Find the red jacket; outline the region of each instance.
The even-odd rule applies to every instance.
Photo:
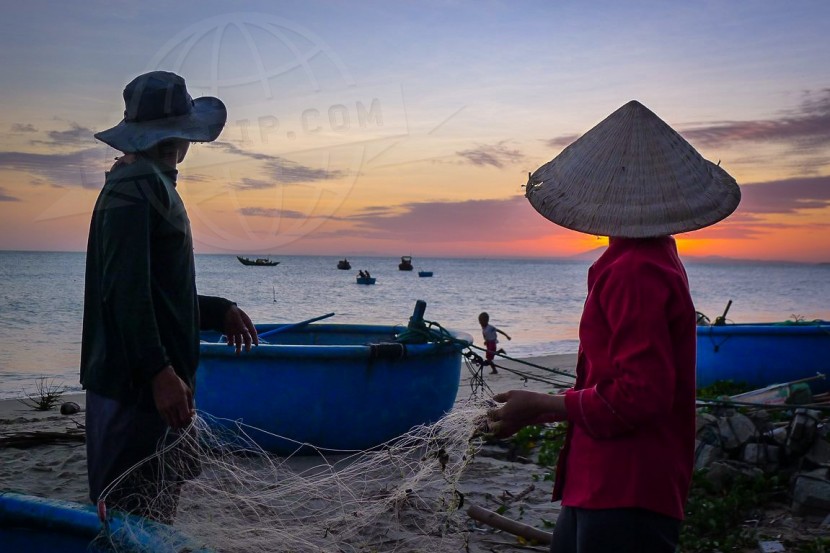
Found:
[[[594,509],[638,507],[682,520],[693,467],[695,424],[695,366],[696,342],[695,311],[690,295],[687,277],[672,237],[645,239],[613,239],[606,251],[588,271],[588,293],[579,329],[580,346],[576,386],[565,394],[569,431],[558,464],[553,497],[566,506]]]

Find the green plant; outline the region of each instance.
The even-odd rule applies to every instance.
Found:
[[[533,425],[522,428],[513,438],[513,445],[515,452],[526,455],[538,449],[537,463],[544,467],[555,467],[567,432],[567,426],[561,423],[549,425]]]
[[[830,553],[830,538],[818,537],[809,542],[801,545],[797,551],[799,553]]]
[[[25,397],[19,400],[22,403],[39,411],[47,411],[52,409],[60,400],[67,388],[64,386],[59,386],[55,384],[54,379],[45,377],[41,377],[35,386],[35,392],[25,394]]]
[[[753,388],[744,382],[735,382],[731,380],[718,380],[708,386],[697,389],[697,397],[700,399],[708,399],[710,400],[719,399],[725,396],[731,396],[752,390]]]
[[[680,537],[680,548],[683,553],[701,553],[715,551],[732,552],[753,546],[755,541],[754,531],[744,526],[743,522],[756,510],[769,503],[783,492],[783,487],[776,476],[760,476],[756,477],[742,476],[736,478],[727,489],[717,489],[706,477],[706,470],[695,471],[686,510],[686,517]]]

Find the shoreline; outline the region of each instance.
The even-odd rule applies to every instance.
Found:
[[[79,385],[79,368],[73,368],[60,372],[46,374],[42,373],[33,373],[23,380],[19,372],[9,376],[0,373],[0,381],[6,376],[9,380],[0,383],[0,419],[3,419],[3,403],[9,401],[17,401],[30,395],[35,397],[39,380],[51,381],[54,388],[65,390],[62,396],[64,398],[83,396],[85,392]],[[508,367],[517,367],[520,371],[522,362],[534,362],[538,364],[560,363],[567,367],[571,362],[569,356],[576,356],[576,351],[554,352],[545,353],[516,354],[513,360],[496,361]],[[482,351],[475,350],[479,355],[483,355]]]
[[[576,364],[576,353],[565,353],[523,357],[514,359],[496,360],[497,364],[508,370],[504,375],[488,375],[500,388],[494,392],[506,391],[501,386],[508,383],[502,377],[513,373],[509,371],[525,372],[540,377],[546,376],[546,371],[523,364],[528,363],[572,372]],[[73,390],[63,393],[55,408],[47,412],[37,411],[33,408],[25,406],[21,401],[28,399],[24,396],[0,398],[0,432],[2,432],[3,425],[8,423],[10,418],[30,415],[35,419],[44,418],[50,414],[54,415],[59,413],[60,404],[69,401],[77,402],[82,410],[85,406],[85,392],[81,390]],[[462,373],[460,383],[460,390],[470,381],[470,373],[462,365]]]
[[[86,452],[82,435],[85,413],[85,395],[82,391],[64,394],[50,411],[38,411],[24,404],[18,399],[0,399],[0,437],[44,432],[81,435],[78,441],[33,443],[24,448],[0,446],[0,491],[11,491],[50,498],[87,503]],[[533,480],[533,475],[542,472],[539,466],[514,463],[484,455],[470,467],[466,479],[473,482],[469,493],[471,502],[487,507],[493,507],[485,498],[507,490],[517,494]],[[573,371],[576,361],[576,354],[560,354],[497,362],[502,369],[495,375],[488,374],[489,368],[484,368],[484,395],[520,388],[541,391],[550,391],[550,385],[532,378],[548,376],[545,370],[522,365],[526,362],[541,366]],[[542,510],[540,515],[550,519],[550,489],[543,484],[536,486],[536,491],[527,498],[528,505],[535,504]],[[470,396],[473,375],[462,362],[462,373],[456,402],[462,402]],[[76,402],[81,409],[77,414],[60,415],[60,405],[68,401]],[[525,381],[522,376],[509,371],[518,371],[529,376]]]

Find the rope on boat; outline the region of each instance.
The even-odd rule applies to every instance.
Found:
[[[436,342],[440,344],[450,344],[462,347],[462,353],[467,361],[472,377],[471,386],[475,390],[482,388],[490,388],[485,384],[482,372],[484,364],[484,358],[472,350],[486,351],[486,349],[466,342],[457,338],[450,332],[438,323],[433,321],[422,320],[415,324],[409,324],[407,329],[398,335],[397,342],[413,343]],[[514,358],[502,353],[496,353],[500,357],[559,376],[569,379],[567,384],[501,365],[496,365],[497,368],[521,377],[524,381],[533,380],[548,384],[560,388],[570,388],[575,379],[575,375],[558,368],[551,368],[527,361]],[[476,366],[474,370],[470,365]]]
[[[703,399],[697,398],[696,403],[701,406],[748,407],[767,410],[782,410],[807,409],[830,412],[830,405],[826,404],[818,404],[814,403],[806,404],[768,404],[753,402],[745,402],[728,399]]]
[[[558,375],[566,377],[575,381],[576,376],[572,373],[563,370],[558,368],[551,368],[540,365],[521,359],[511,357],[506,354],[496,352],[496,355],[517,363],[525,365]],[[479,346],[472,345],[467,346],[471,349],[477,349],[486,353],[486,349]],[[519,372],[500,366],[498,368],[504,368],[509,371],[519,374]]]

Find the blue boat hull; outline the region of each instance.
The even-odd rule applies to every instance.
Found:
[[[406,330],[403,326],[312,324],[298,329],[271,335],[269,342],[237,357],[232,348],[217,342],[218,335],[204,332],[196,389],[196,407],[214,417],[238,421],[266,432],[245,429],[263,449],[280,454],[294,453],[303,443],[325,450],[362,450],[371,448],[403,434],[416,425],[435,422],[452,408],[458,391],[461,367],[461,348],[473,339],[463,332],[453,335],[462,342],[399,345],[392,343],[396,335]],[[263,333],[285,325],[260,325],[257,332]],[[232,428],[232,422],[220,423]]]
[[[812,391],[819,393],[830,390],[830,321],[812,324],[760,323],[697,327],[697,387],[705,387],[719,380],[731,380],[735,382],[743,382],[755,388],[792,381],[814,376],[818,373],[826,374],[827,379],[811,382]]]
[[[8,492],[0,492],[0,550],[5,552],[46,553],[95,553],[113,550],[104,546],[97,547],[92,543],[103,529],[94,506],[64,501],[48,499]],[[119,545],[118,550],[136,552],[188,551],[194,553],[210,553],[169,526],[134,517],[116,514],[109,519],[109,529]]]

